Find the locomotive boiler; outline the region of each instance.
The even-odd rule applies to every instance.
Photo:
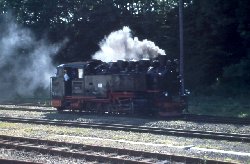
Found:
[[[58,111],[69,110],[78,110],[84,112],[102,113],[121,114],[157,115],[164,116],[179,115],[187,106],[186,96],[180,94],[180,81],[178,67],[178,62],[175,60],[167,60],[166,56],[161,55],[153,60],[125,61],[108,62],[108,63],[97,60],[91,60],[83,62],[77,62],[62,64],[57,67],[57,72],[55,77],[51,77],[51,103]]]

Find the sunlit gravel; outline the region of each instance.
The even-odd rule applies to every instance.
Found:
[[[34,137],[53,140],[78,143],[96,145],[102,145],[112,147],[125,148],[137,150],[142,150],[152,152],[157,152],[182,155],[191,156],[209,159],[215,159],[241,163],[246,163],[250,162],[250,155],[241,155],[229,153],[229,151],[236,152],[250,153],[250,143],[233,142],[210,140],[199,139],[179,137],[141,133],[143,134],[129,132],[79,128],[58,127],[41,125],[21,124],[16,124],[14,125],[6,123],[6,125],[2,125],[0,129],[1,134],[14,135],[30,137]],[[10,106],[0,106],[0,113],[1,117],[16,117],[41,119],[62,120],[101,123],[131,124],[133,125],[155,127],[170,128],[187,129],[213,131],[219,132],[238,133],[250,134],[250,125],[214,124],[198,122],[200,123],[181,121],[164,121],[149,119],[143,119],[123,117],[105,116],[97,116],[74,113],[62,113],[64,114],[57,113],[55,109],[51,108],[38,108],[42,110],[45,109],[51,109],[51,112],[21,111],[16,110],[19,106],[14,106],[15,109],[11,110],[3,110],[3,108],[10,108]],[[222,150],[226,151],[222,153],[199,150],[202,148]]]
[[[0,149],[0,158],[7,159],[23,161],[26,161],[38,163],[55,164],[70,164],[68,163],[75,164],[86,164],[86,162],[84,159],[66,158],[61,157],[57,156],[45,155],[34,152],[30,152],[20,151],[9,149]]]
[[[142,126],[155,127],[166,128],[185,129],[190,130],[190,129],[194,130],[209,131],[220,132],[233,133],[250,134],[250,125],[225,124],[201,123],[203,122],[180,121],[177,120],[173,121],[165,121],[149,119],[145,119],[133,118],[131,119],[127,117],[105,116],[100,116],[90,115],[75,113],[57,113],[56,109],[47,107],[23,106],[16,106],[0,105],[0,109],[7,108],[12,108],[16,109],[12,111],[10,110],[0,110],[0,115],[2,116],[11,117],[34,118],[46,119],[59,120],[78,121],[83,122],[105,123],[128,124]],[[27,111],[17,111],[18,107],[19,108],[41,109],[41,112]],[[43,110],[51,110],[51,112],[43,112]]]

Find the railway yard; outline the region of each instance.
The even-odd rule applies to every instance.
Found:
[[[96,115],[84,113],[64,112],[59,114],[54,108],[48,107],[24,106],[12,105],[0,105],[0,158],[2,162],[9,163],[19,162],[28,163],[250,163],[250,121],[246,119],[221,118],[217,117],[186,115],[180,118],[156,119],[106,115]]]

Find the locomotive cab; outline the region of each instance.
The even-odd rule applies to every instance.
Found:
[[[84,71],[84,64],[82,63],[72,63],[70,64],[63,64],[58,66],[57,69],[56,75],[55,77],[51,77],[51,90],[52,106],[56,107],[57,108],[61,108],[66,105],[65,101],[66,96],[72,96],[72,95],[81,93],[83,88],[83,80]],[[67,74],[68,78],[69,79],[65,80],[65,74]]]

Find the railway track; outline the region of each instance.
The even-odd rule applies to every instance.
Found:
[[[217,116],[205,115],[189,114],[184,114],[181,116],[176,117],[160,118],[153,118],[153,120],[167,120],[165,121],[172,120],[178,120],[194,122],[213,123],[230,124],[249,125],[250,125],[250,119],[246,118],[225,117]],[[44,109],[44,107],[40,108],[28,108],[24,106],[16,106],[7,107],[4,105],[0,105],[0,110],[9,110],[24,111],[43,112],[57,112],[56,110],[50,109]],[[135,116],[119,115],[115,115],[118,117],[123,117],[148,119],[152,119],[152,117],[142,116]],[[67,113],[72,113],[72,111],[64,111],[60,114]],[[81,116],[81,114],[86,115],[91,115],[91,113],[79,113]]]
[[[18,160],[13,160],[0,158],[0,163],[7,164],[40,164],[42,163],[37,163],[28,161]]]
[[[29,152],[33,151],[45,154],[55,155],[64,157],[83,158],[87,161],[94,161],[108,163],[146,163],[144,164],[151,163],[168,163],[173,162],[199,164],[205,163],[208,164],[224,164],[228,162],[212,160],[202,159],[191,157],[180,156],[157,153],[154,153],[124,149],[97,146],[78,144],[62,142],[45,140],[41,140],[36,138],[29,138],[0,135],[0,147],[2,148],[19,150],[23,150]]]
[[[228,117],[217,116],[205,115],[188,114],[184,114],[183,113],[182,118],[179,119],[182,120],[187,121],[191,121],[195,122],[193,121],[208,123],[213,123],[230,124],[234,124],[249,125],[250,123],[250,119],[246,118],[242,118]]]
[[[56,110],[50,109],[43,109],[46,107],[36,107],[34,106],[35,108],[28,107],[27,109],[27,106],[12,106],[12,105],[9,107],[5,107],[0,105],[0,110],[9,110],[14,111],[12,110],[17,111],[25,111],[40,112],[56,112]]]
[[[149,127],[141,126],[128,125],[118,124],[94,123],[89,123],[70,121],[59,121],[44,119],[26,119],[22,118],[4,117],[0,117],[0,121],[8,122],[21,123],[28,123],[37,124],[48,125],[63,126],[74,127],[91,128],[107,130],[116,130],[129,131],[141,133],[148,133],[166,135],[176,136],[189,137],[207,139],[223,140],[234,141],[250,143],[250,134],[246,134],[226,133],[207,131],[187,130],[182,129],[160,128]]]

